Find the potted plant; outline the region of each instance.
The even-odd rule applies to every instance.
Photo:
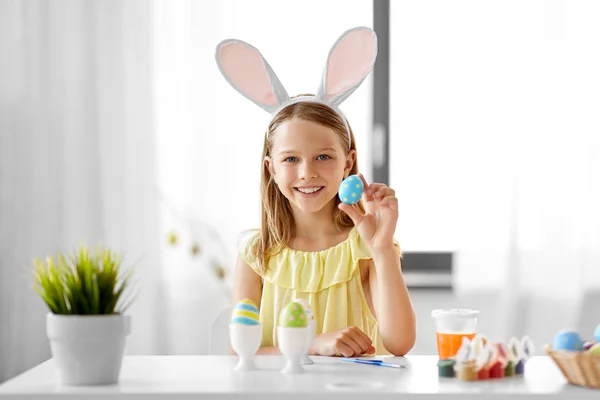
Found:
[[[59,383],[67,385],[100,385],[117,383],[120,373],[126,338],[130,332],[130,317],[124,314],[133,299],[130,279],[134,269],[125,272],[121,267],[123,261],[120,255],[101,246],[96,246],[91,252],[87,246],[80,245],[77,250],[65,255],[59,253],[55,261],[54,257],[48,257],[45,262],[39,259],[34,259],[34,288],[51,311],[47,315],[47,333],[54,362],[57,369]]]

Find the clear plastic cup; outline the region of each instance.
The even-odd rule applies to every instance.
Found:
[[[479,311],[468,309],[439,309],[432,311],[431,315],[435,322],[437,343],[438,353],[439,359],[450,359],[455,357],[462,343],[463,338],[466,337],[470,340],[476,335]]]

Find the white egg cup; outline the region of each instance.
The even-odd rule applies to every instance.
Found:
[[[254,325],[230,324],[229,329],[231,346],[238,356],[239,360],[237,364],[234,368],[234,371],[249,371],[258,369],[254,361],[254,356],[260,347],[262,330],[260,324]]]
[[[310,333],[310,326],[302,328],[294,327],[288,327],[278,326],[277,330],[278,346],[281,352],[286,357],[287,363],[281,371],[283,373],[290,374],[303,373],[305,371],[301,364],[303,357],[307,353],[309,346],[309,342],[308,337]]]
[[[307,337],[308,341],[308,345],[306,353],[302,356],[301,363],[301,364],[306,365],[310,365],[314,364],[314,362],[308,355],[308,351],[313,342],[316,335],[316,322],[313,318],[313,320],[310,320],[308,328],[309,331]]]

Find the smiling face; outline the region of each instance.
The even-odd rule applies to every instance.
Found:
[[[274,133],[273,146],[270,156],[265,157],[265,164],[281,192],[288,200],[294,212],[303,212],[312,213],[322,211],[326,206],[330,207],[332,212],[340,183],[350,172],[355,160],[355,150],[346,151],[338,135],[330,128],[311,121],[292,119],[284,122],[278,126]]]
[[[263,273],[267,271],[268,259],[284,246],[289,245],[296,232],[300,218],[309,218],[303,222],[321,221],[332,217],[333,224],[340,232],[355,226],[348,214],[336,207],[340,201],[337,195],[339,185],[345,176],[358,174],[356,143],[350,124],[345,124],[342,116],[330,107],[322,103],[301,101],[285,107],[274,116],[264,137],[260,186],[261,207],[260,216],[260,228],[251,248],[257,256],[257,266]],[[302,188],[311,186],[321,189],[312,196],[302,193]],[[355,205],[360,211],[365,212],[361,201]],[[285,150],[289,150],[297,153],[278,154]],[[309,169],[303,170],[306,164]]]

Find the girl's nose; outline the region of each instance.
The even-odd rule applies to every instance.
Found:
[[[304,162],[301,167],[300,170],[300,176],[298,176],[302,179],[312,179],[318,176],[316,170],[310,162]]]

